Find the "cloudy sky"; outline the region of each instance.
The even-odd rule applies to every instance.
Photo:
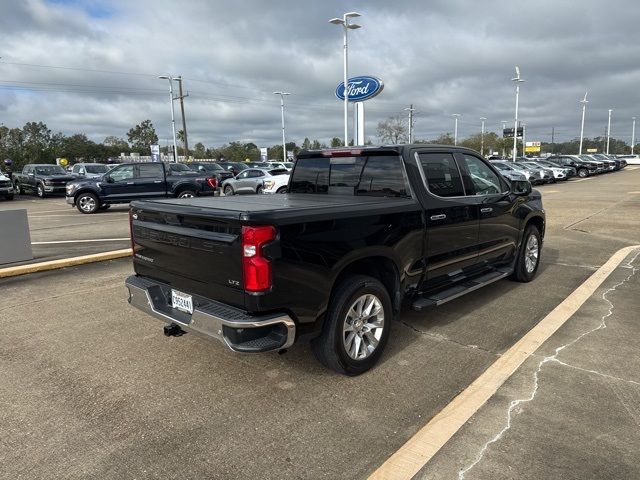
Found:
[[[236,140],[253,142],[262,147],[280,142],[280,99],[271,93],[279,89],[293,93],[286,100],[287,141],[301,142],[305,137],[326,141],[343,133],[342,106],[333,93],[342,76],[342,30],[327,21],[348,11],[359,11],[362,28],[349,33],[349,75],[374,75],[384,80],[384,92],[366,103],[366,135],[375,142],[377,122],[401,113],[412,103],[416,109],[415,137],[429,139],[453,130],[452,113],[460,113],[459,137],[480,132],[480,117],[487,117],[487,131],[500,131],[503,120],[514,122],[514,65],[521,65],[520,119],[527,124],[527,140],[550,141],[553,126],[557,142],[579,137],[581,98],[589,90],[585,136],[603,135],[609,109],[613,109],[612,136],[630,142],[632,117],[640,114],[640,43],[638,39],[639,2],[632,0],[561,2],[556,1],[370,0],[363,1],[259,0],[0,0],[0,122],[12,128],[28,121],[44,121],[52,130],[70,134],[81,132],[100,142],[109,134],[125,138],[128,128],[149,117],[164,144],[171,134],[168,83],[157,75],[182,75],[189,96],[185,102],[190,144],[200,141],[212,147]]]

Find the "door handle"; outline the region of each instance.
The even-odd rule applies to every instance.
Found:
[[[439,215],[434,215],[430,216],[430,220],[434,221],[438,220],[442,220],[447,218],[448,217],[444,214],[437,214]]]
[[[157,184],[162,183],[162,180],[157,180],[153,182]]]
[[[135,183],[133,182],[126,182],[127,185],[132,185]]]
[[[489,207],[484,207],[486,208],[481,208],[481,213],[489,213],[493,211],[493,208]]]

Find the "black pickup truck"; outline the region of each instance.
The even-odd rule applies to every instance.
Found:
[[[60,166],[52,164],[29,164],[24,166],[21,173],[14,173],[12,177],[15,192],[22,194],[30,192],[36,194],[39,198],[43,198],[48,195],[65,193],[65,188],[67,183],[76,179],[76,176],[67,172]]]
[[[76,207],[81,213],[90,214],[95,213],[101,209],[107,209],[111,204],[126,203],[136,199],[183,198],[212,195],[219,191],[217,178],[192,171],[185,164],[151,162],[120,164],[102,176],[74,181],[67,184],[66,189],[66,203]]]
[[[357,375],[372,367],[381,355],[388,338],[392,321],[405,304],[418,311],[429,309],[505,277],[524,282],[532,280],[537,271],[545,229],[545,216],[540,195],[527,181],[508,181],[475,151],[457,147],[430,145],[403,145],[300,152],[290,179],[287,195],[221,197],[212,199],[132,201],[130,216],[135,275],[126,279],[130,304],[164,321],[166,335],[179,335],[188,330],[221,341],[237,352],[282,351],[299,340],[310,339],[317,358],[327,367],[349,375]]]

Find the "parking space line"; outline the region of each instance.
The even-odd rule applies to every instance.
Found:
[[[10,277],[43,271],[59,269],[67,267],[109,260],[131,256],[132,252],[131,248],[118,250],[62,259],[48,261],[0,269],[0,278]]]
[[[588,178],[585,178],[574,180],[574,182],[572,183],[576,183],[585,181],[594,179],[596,177],[586,177]]]
[[[411,479],[488,400],[493,396],[506,380],[590,298],[596,290],[633,250],[640,248],[639,244],[620,249],[604,264],[543,319],[490,366],[484,373],[456,397],[375,471],[370,475],[369,480],[388,480]]]
[[[57,244],[78,243],[99,242],[122,241],[129,241],[130,239],[128,236],[123,238],[99,239],[70,240],[52,241],[31,242],[32,245],[40,245]]]

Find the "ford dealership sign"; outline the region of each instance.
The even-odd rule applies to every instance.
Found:
[[[383,82],[379,78],[368,76],[359,76],[348,79],[348,100],[352,102],[360,102],[374,97],[380,93],[383,90],[384,86]],[[336,89],[335,94],[338,99],[344,100],[344,82],[341,82]]]

